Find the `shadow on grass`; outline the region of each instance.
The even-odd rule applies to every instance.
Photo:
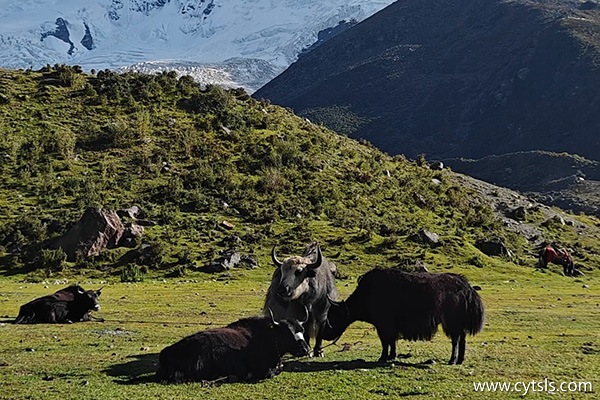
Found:
[[[329,362],[311,361],[289,361],[284,364],[284,371],[291,372],[315,372],[331,370],[347,370],[368,369],[392,367],[405,367],[423,369],[431,368],[430,362],[418,363],[410,363],[398,361],[394,361],[393,363],[382,363],[374,361],[366,361],[362,359],[355,359],[357,360],[345,361],[333,361]]]
[[[157,382],[154,375],[158,367],[159,353],[152,353],[150,354],[140,354],[127,357],[128,361],[113,365],[103,371],[108,375],[116,378],[114,382],[121,384],[128,385]]]

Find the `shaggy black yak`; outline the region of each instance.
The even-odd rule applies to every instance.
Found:
[[[53,323],[66,323],[90,321],[90,312],[99,310],[100,306],[98,302],[98,298],[101,294],[101,289],[97,290],[84,290],[80,285],[71,285],[52,294],[35,299],[21,306],[19,313],[14,322],[16,324]]]
[[[206,330],[189,336],[162,350],[159,356],[159,367],[155,378],[160,381],[176,383],[195,381],[209,381],[226,378],[232,381],[254,381],[272,377],[281,371],[281,358],[286,352],[298,356],[306,356],[310,349],[303,338],[303,329],[300,323],[294,320],[284,320],[277,322],[269,317],[253,317],[241,319],[225,327]]]
[[[450,273],[435,274],[426,272],[408,273],[398,269],[386,269],[376,268],[359,277],[358,286],[346,301],[338,302],[333,301],[328,313],[328,323],[323,332],[323,339],[333,340],[339,337],[351,323],[358,320],[368,322],[375,326],[382,345],[381,362],[396,359],[396,339],[401,338],[412,341],[421,340],[431,340],[441,323],[446,334],[452,341],[452,354],[448,364],[461,364],[464,359],[466,334],[474,335],[482,330],[484,319],[484,308],[480,297],[463,276]]]

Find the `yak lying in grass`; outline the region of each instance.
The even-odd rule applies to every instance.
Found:
[[[225,327],[206,330],[187,337],[161,351],[159,358],[159,366],[156,376],[158,381],[178,383],[197,381],[212,381],[223,378],[233,381],[253,381],[273,377],[281,371],[281,358],[286,352],[296,356],[307,356],[310,350],[304,339],[302,324],[295,320],[284,320],[277,322],[271,318],[263,316],[241,319]]]
[[[474,335],[482,330],[484,318],[484,307],[480,297],[463,276],[450,273],[437,274],[425,272],[409,273],[396,269],[381,269],[377,268],[366,273],[359,280],[358,286],[345,302],[333,302],[328,313],[328,323],[323,332],[323,339],[333,340],[339,337],[351,323],[358,320],[368,322],[375,326],[382,345],[382,351],[379,362],[396,359],[396,339],[401,338],[413,341],[420,340],[431,340],[440,324],[452,341],[452,353],[449,364],[460,364],[464,361],[466,334]]]
[[[92,290],[84,290],[80,285],[71,285],[52,294],[35,299],[21,306],[18,316],[13,323],[17,324],[50,323],[66,323],[90,321],[90,311],[101,309],[97,299],[101,294],[101,289],[96,291]]]

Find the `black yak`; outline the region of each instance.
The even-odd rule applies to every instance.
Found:
[[[97,299],[101,294],[101,289],[96,291],[92,290],[84,290],[80,285],[71,285],[52,294],[35,299],[21,306],[19,313],[14,322],[16,324],[51,323],[66,323],[90,321],[90,311],[101,309]]]
[[[307,356],[310,350],[304,339],[302,324],[294,320],[284,320],[277,322],[271,318],[262,316],[241,319],[225,327],[206,330],[189,336],[162,350],[159,356],[159,365],[156,377],[158,381],[177,383],[197,381],[212,381],[223,378],[233,381],[253,381],[273,377],[281,371],[281,358],[286,352],[296,356]]]
[[[306,249],[302,256],[294,256],[278,261],[274,246],[272,250],[272,260],[277,269],[273,274],[270,286],[267,293],[263,309],[265,315],[272,311],[276,319],[303,319],[305,307],[309,313],[309,317],[305,326],[307,334],[306,340],[310,345],[310,338],[315,337],[314,356],[322,356],[322,340],[320,332],[326,320],[327,312],[330,306],[328,298],[337,299],[334,274],[336,268],[335,264],[324,257],[318,244],[313,242]]]
[[[466,278],[460,275],[449,273],[438,274],[425,272],[408,273],[398,269],[388,269],[376,268],[359,277],[358,286],[345,302],[333,302],[328,314],[328,323],[323,332],[323,339],[333,340],[339,337],[351,323],[358,320],[368,322],[375,326],[382,345],[382,351],[379,362],[396,359],[396,339],[401,338],[412,341],[421,340],[431,340],[441,322],[446,335],[452,339],[452,354],[448,364],[461,364],[464,359],[466,334],[474,335],[482,330],[484,319],[484,308],[480,296],[469,284]]]

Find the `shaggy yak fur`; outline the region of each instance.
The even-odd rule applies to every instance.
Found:
[[[309,314],[308,319],[305,325],[307,333],[307,343],[310,343],[310,338],[316,338],[313,354],[320,357],[322,353],[321,347],[322,343],[321,332],[325,323],[330,305],[328,298],[337,299],[334,274],[336,268],[335,264],[324,257],[318,244],[313,242],[306,249],[302,256],[293,256],[279,261],[275,253],[275,246],[272,250],[272,260],[276,268],[273,274],[271,283],[267,293],[263,309],[263,313],[268,316],[271,311],[276,319],[293,319],[300,320],[304,318],[306,308]]]
[[[323,339],[333,340],[339,337],[351,323],[358,320],[368,322],[375,326],[382,345],[382,351],[379,362],[396,359],[396,340],[400,338],[413,341],[422,340],[432,340],[440,323],[448,337],[452,339],[452,354],[448,364],[460,364],[464,361],[466,334],[474,335],[482,330],[484,319],[484,308],[480,296],[469,284],[466,278],[460,275],[449,273],[434,274],[426,272],[408,273],[398,269],[383,269],[377,268],[366,273],[359,279],[358,286],[345,302],[333,302],[328,314],[328,322],[323,333]]]
[[[272,377],[281,372],[281,358],[286,352],[296,356],[306,356],[310,349],[303,338],[303,328],[299,322],[292,320],[284,320],[277,322],[269,317],[253,317],[239,320],[225,327],[206,330],[189,336],[162,350],[159,356],[159,365],[156,377],[159,381],[176,383],[198,381],[212,381],[224,378],[234,381],[254,381]]]
[[[96,291],[92,290],[84,290],[80,285],[71,285],[52,294],[35,299],[21,306],[17,317],[13,323],[18,324],[49,323],[63,323],[82,322],[90,320],[90,311],[96,311],[100,309],[98,302],[98,298],[101,294],[101,289]]]

